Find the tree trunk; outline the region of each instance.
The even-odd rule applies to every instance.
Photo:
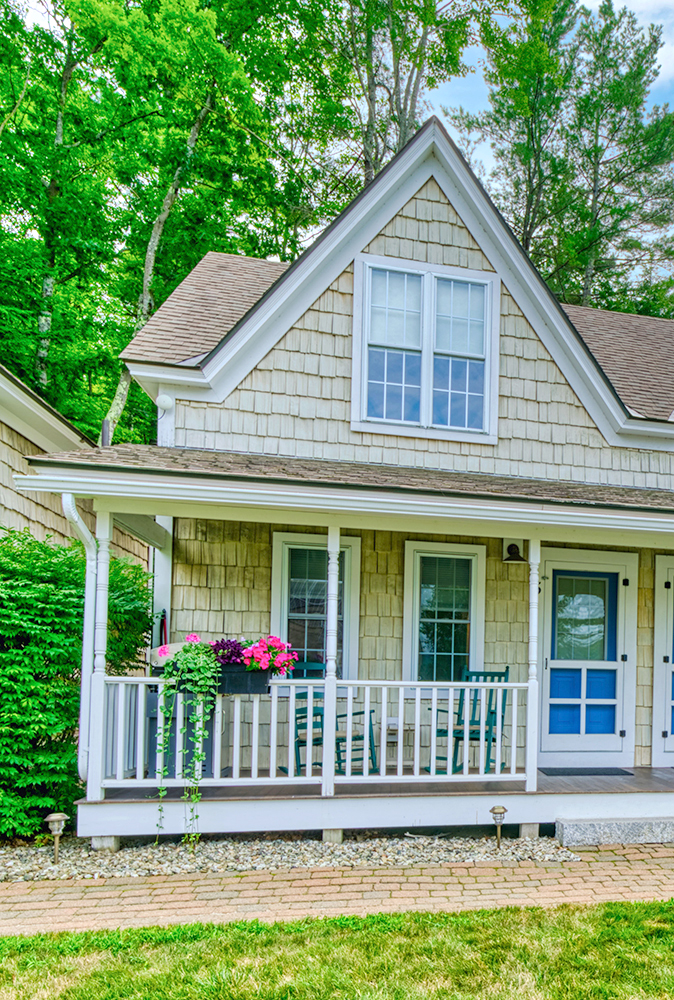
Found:
[[[138,302],[136,322],[136,331],[146,324],[154,308],[152,289],[157,255],[167,220],[178,196],[183,177],[193,157],[195,148],[203,125],[214,104],[212,91],[200,109],[192,125],[186,146],[186,155],[176,169],[163,201],[161,210],[154,222],[146,250],[144,266],[142,291]],[[113,399],[105,418],[109,421],[110,442],[112,442],[116,427],[125,408],[131,383],[131,376],[127,368],[123,367]],[[100,434],[98,444],[102,443]]]

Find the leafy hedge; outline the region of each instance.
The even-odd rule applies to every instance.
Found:
[[[0,836],[30,835],[43,829],[45,813],[60,809],[73,816],[73,801],[83,792],[77,773],[77,735],[85,566],[85,552],[79,542],[61,546],[38,540],[27,531],[0,531]],[[151,626],[151,599],[148,574],[138,565],[112,557],[110,571],[108,660],[112,671],[121,673],[136,663],[148,640]]]

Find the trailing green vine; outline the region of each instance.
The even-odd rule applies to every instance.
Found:
[[[159,802],[158,835],[163,827],[163,802],[167,792],[165,781],[168,775],[168,758],[178,693],[183,693],[185,712],[180,732],[176,729],[176,768],[178,763],[177,751],[179,739],[181,735],[182,773],[186,783],[182,799],[189,804],[189,816],[183,840],[194,848],[199,840],[198,823],[198,806],[202,796],[200,786],[206,754],[204,748],[209,723],[214,713],[217,693],[218,664],[211,643],[202,642],[197,634],[186,635],[184,647],[162,667],[166,684],[161,687],[158,697],[158,720],[160,712],[164,722],[161,741],[157,747],[162,759],[162,767],[157,769]],[[159,655],[169,652],[166,647],[160,647]]]

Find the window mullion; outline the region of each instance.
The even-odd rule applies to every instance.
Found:
[[[422,348],[422,360],[420,420],[421,426],[430,427],[432,420],[432,388],[433,366],[434,336],[435,280],[433,274],[426,274],[423,279],[422,320],[421,340]]]

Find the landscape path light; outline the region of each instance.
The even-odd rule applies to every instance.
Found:
[[[496,827],[497,845],[497,849],[501,850],[501,838],[502,828],[507,811],[508,811],[506,807],[502,805],[495,805],[490,810]]]
[[[60,837],[63,832],[65,822],[69,819],[68,815],[62,812],[48,814],[44,821],[48,823],[50,831],[54,837],[54,864],[58,863]]]

